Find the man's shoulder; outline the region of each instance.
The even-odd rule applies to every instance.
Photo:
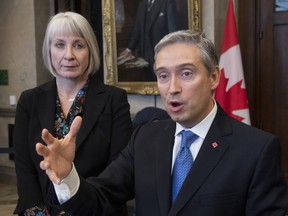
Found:
[[[165,120],[160,120],[152,122],[147,123],[142,125],[138,128],[139,132],[144,133],[150,134],[151,136],[154,135],[159,134],[159,132],[169,133],[174,132],[175,132],[176,124],[175,122],[170,119],[163,119]]]

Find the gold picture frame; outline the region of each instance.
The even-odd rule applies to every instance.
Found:
[[[159,94],[156,81],[134,81],[120,80],[119,77],[117,61],[117,57],[119,54],[117,43],[116,23],[115,6],[117,0],[102,0],[102,6],[103,28],[103,61],[104,77],[104,81],[106,84],[116,86],[126,90],[127,93],[136,94],[140,94],[155,95]],[[188,5],[188,17],[187,24],[189,29],[201,29],[201,0],[187,0],[186,4]],[[119,0],[129,4],[135,3],[135,0]],[[119,27],[117,25],[117,32]],[[131,1],[130,3],[127,1]],[[135,11],[135,5],[134,8]]]

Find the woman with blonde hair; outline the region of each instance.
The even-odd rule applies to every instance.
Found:
[[[128,142],[132,130],[132,126],[126,92],[116,87],[104,85],[95,75],[99,68],[100,63],[99,50],[96,38],[90,24],[82,15],[73,12],[57,13],[51,18],[46,30],[43,46],[43,57],[45,65],[54,78],[50,81],[40,86],[22,92],[17,106],[14,135],[15,161],[19,199],[15,213],[21,215],[70,215],[70,214],[52,206],[47,200],[47,192],[53,188],[45,172],[38,167],[42,158],[38,156],[35,150],[36,143],[41,141],[41,129],[46,128],[58,139],[65,139],[65,135],[69,132],[70,126],[76,116],[82,116],[83,122],[77,141],[75,165],[84,178],[99,175],[111,161],[115,159]],[[102,215],[127,215],[126,205],[115,205]]]

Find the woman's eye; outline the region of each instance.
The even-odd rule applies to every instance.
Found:
[[[85,46],[84,45],[80,43],[76,43],[75,46],[75,48],[80,49],[81,49]]]
[[[54,45],[58,48],[63,48],[64,47],[64,43],[57,43]]]

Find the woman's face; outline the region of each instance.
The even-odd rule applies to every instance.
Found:
[[[88,46],[86,42],[82,37],[70,36],[62,36],[64,35],[59,36],[57,35],[52,38],[51,49],[50,54],[51,52],[51,58],[52,64],[58,76],[63,78],[74,79],[84,76],[89,64],[89,51]]]

